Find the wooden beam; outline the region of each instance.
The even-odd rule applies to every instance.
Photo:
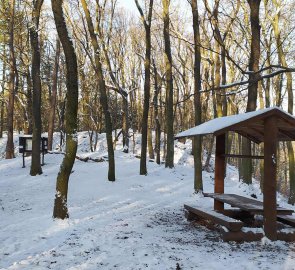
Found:
[[[230,154],[224,154],[225,157],[240,158],[245,158],[260,159],[264,159],[264,156],[252,155],[246,155]]]
[[[220,135],[216,136],[216,143],[215,164],[215,177],[214,192],[217,193],[224,193],[224,187],[225,167],[226,169],[225,162],[225,137],[226,139],[225,133]],[[224,203],[216,200],[214,200],[214,209],[218,211],[224,210]]]
[[[294,136],[291,136],[293,135],[289,132],[285,130],[281,129],[279,129],[279,133],[284,135],[285,136],[289,139],[290,139],[290,141],[294,140]]]
[[[234,130],[234,132],[235,132],[246,138],[247,138],[257,144],[259,144],[264,140],[260,139],[256,138],[257,137],[252,136],[249,134],[239,129],[240,130]]]
[[[264,227],[265,235],[271,240],[277,240],[277,221],[276,198],[276,179],[277,157],[276,159],[277,146],[278,130],[275,117],[270,117],[265,119],[264,136],[264,171],[263,194],[264,220]]]

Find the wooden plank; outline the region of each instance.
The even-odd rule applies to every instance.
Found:
[[[221,225],[225,227],[231,231],[238,231],[244,226],[243,222],[234,219],[217,212],[205,209],[198,209],[184,204],[184,208],[191,213],[192,213],[202,218],[213,222],[214,223]]]
[[[237,232],[224,232],[222,235],[223,241],[227,242],[231,241],[240,242],[245,242],[260,241],[263,237],[264,236],[263,233],[255,233],[250,231],[248,232],[239,231]]]
[[[237,207],[245,211],[255,214],[259,214],[263,215],[264,211],[263,206],[263,202],[260,201],[255,199],[249,198],[234,194],[224,194],[208,193],[204,193],[202,194],[206,197],[210,197],[214,199],[230,205],[233,207]],[[286,215],[291,215],[294,211],[290,209],[287,209],[280,207],[277,206],[277,211],[279,214]]]
[[[220,135],[216,136],[216,143],[215,164],[215,175],[214,192],[217,193],[224,193],[224,187],[225,167],[225,156],[224,158],[225,150],[225,133]],[[224,203],[216,200],[214,202],[214,210],[219,210],[219,211],[224,209]]]
[[[230,154],[226,154],[223,156],[227,157],[238,158],[245,158],[260,159],[264,159],[264,156],[252,155],[246,155]]]
[[[276,180],[277,158],[276,160],[278,130],[275,117],[270,117],[265,119],[264,124],[264,170],[263,193],[264,221],[264,227],[265,235],[271,240],[277,240],[277,221],[276,198]]]
[[[197,220],[200,218],[198,216],[189,211],[185,211],[185,218],[189,221]]]
[[[290,226],[295,227],[295,216],[289,215],[277,215],[277,220],[281,222]]]
[[[289,232],[291,233],[283,232],[278,232],[277,235],[277,240],[279,240],[289,242],[294,242],[295,240],[295,232]]]
[[[247,211],[242,210],[238,209],[225,209],[219,212],[222,213],[222,214],[232,218],[241,220],[243,221],[247,219],[254,219],[254,215]]]

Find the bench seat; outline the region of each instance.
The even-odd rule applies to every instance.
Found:
[[[290,226],[295,227],[295,216],[289,215],[277,215],[277,220],[281,222]]]
[[[189,213],[201,218],[208,220],[216,224],[217,224],[221,225],[225,227],[230,231],[236,232],[241,230],[241,229],[244,225],[244,223],[240,221],[224,215],[221,213],[216,212],[212,210],[206,209],[196,208],[185,204],[184,207]]]

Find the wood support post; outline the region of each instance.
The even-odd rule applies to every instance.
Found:
[[[277,157],[276,159],[278,129],[276,123],[276,118],[270,117],[264,120],[264,171],[263,194],[264,220],[264,227],[265,235],[271,240],[277,240],[277,226],[276,191],[276,179]]]
[[[221,134],[221,135],[216,136],[216,143],[215,164],[215,176],[214,193],[224,193],[224,187],[225,167],[225,138],[226,138],[225,134]],[[224,203],[214,200],[214,210],[220,211],[224,210]]]

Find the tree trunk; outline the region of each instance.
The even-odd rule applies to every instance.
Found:
[[[35,176],[43,173],[42,172],[40,157],[40,147],[42,127],[41,112],[41,94],[42,90],[41,87],[40,68],[41,60],[39,38],[38,32],[39,30],[39,22],[40,16],[43,0],[35,0],[32,13],[32,21],[29,30],[30,34],[30,38],[32,50],[32,71],[33,93],[33,127],[31,164],[30,175]]]
[[[164,28],[163,32],[164,36],[164,52],[166,72],[165,81],[166,79],[166,123],[167,143],[166,154],[165,167],[174,168],[174,130],[173,126],[174,122],[173,111],[173,85],[172,62],[172,57],[170,39],[170,19],[169,12],[170,0],[162,0],[163,10],[163,16]]]
[[[150,110],[150,114],[148,118],[148,149],[149,157],[150,159],[154,159],[155,158],[154,153],[153,145],[152,140],[152,110]]]
[[[51,0],[53,13],[56,27],[64,52],[66,61],[66,81],[67,91],[66,112],[65,116],[66,120],[65,131],[66,129],[66,153],[63,160],[57,177],[55,201],[53,213],[53,217],[56,218],[64,219],[68,217],[67,199],[68,191],[68,183],[70,174],[71,174],[74,163],[77,150],[77,121],[78,99],[78,72],[76,55],[72,41],[69,36],[62,8],[62,0]]]
[[[247,0],[250,7],[251,34],[251,49],[249,63],[249,71],[254,71],[249,76],[248,96],[247,107],[247,112],[254,111],[256,110],[257,104],[258,81],[250,82],[253,80],[257,80],[260,76],[258,72],[259,70],[260,48],[260,34],[259,13],[259,9],[261,0]],[[251,184],[252,182],[252,164],[251,159],[243,159],[241,162],[240,178],[242,179],[244,183]],[[249,139],[243,137],[242,142],[242,151],[244,155],[251,155],[251,143]]]
[[[14,108],[15,89],[16,65],[14,47],[14,28],[15,20],[14,22],[15,10],[15,0],[11,0],[9,7],[10,16],[9,25],[9,70],[10,68],[9,76],[9,80],[8,84],[9,88],[9,97],[7,109],[7,136],[6,155],[6,159],[10,159],[14,158],[14,153],[13,130]]]
[[[3,136],[4,121],[4,117],[5,99],[4,101],[5,95],[5,90],[6,72],[6,53],[5,38],[5,34],[3,38],[4,39],[3,44],[3,55],[2,78],[1,86],[2,90],[2,96],[0,112],[0,138],[4,137]]]
[[[26,76],[27,82],[27,117],[28,121],[26,133],[28,134],[32,134],[33,130],[33,107],[32,92],[32,88],[33,88],[31,75],[30,68],[28,67]]]
[[[150,80],[151,74],[150,70],[151,66],[151,24],[153,5],[153,0],[149,0],[149,8],[147,21],[145,18],[142,10],[137,0],[135,0],[136,5],[138,9],[145,28],[145,46],[146,44],[145,57],[144,66],[145,70],[144,93],[144,101],[143,112],[141,122],[141,126],[142,138],[141,147],[140,170],[140,175],[147,175],[147,167],[146,163],[147,151],[148,127],[149,104],[150,102]]]
[[[159,78],[155,61],[153,61],[154,79],[154,84],[155,82],[154,88],[155,86],[153,102],[154,108],[155,128],[155,145],[156,159],[156,163],[159,164],[160,164],[161,160],[160,159],[160,151],[161,131],[161,127],[159,119],[158,99],[159,93],[160,95],[161,85],[158,84],[160,83],[157,78]]]
[[[95,71],[98,78],[98,81],[100,93],[100,98],[105,118],[106,134],[107,139],[108,155],[109,162],[108,181],[115,181],[115,163],[113,143],[112,136],[112,122],[110,112],[109,113],[108,100],[105,82],[103,74],[101,61],[100,56],[100,50],[97,39],[97,36],[95,35],[94,28],[90,13],[88,9],[86,1],[82,0],[82,4],[85,15],[92,44],[94,50],[95,66]]]
[[[123,135],[123,148],[124,146],[123,152],[125,153],[129,153],[129,125],[130,127],[129,118],[129,110],[127,97],[123,97],[122,102],[123,100],[123,110],[124,110],[122,119],[123,123],[122,131]]]
[[[192,6],[193,21],[194,39],[194,46],[195,50],[194,59],[194,98],[195,120],[195,125],[201,125],[201,99],[200,95],[201,87],[201,60],[200,41],[199,18],[197,0],[192,0],[191,4]],[[202,153],[201,136],[195,136],[193,145],[194,161],[194,167],[195,171],[194,176],[194,189],[198,192],[203,190],[202,173]]]
[[[55,117],[56,104],[57,88],[57,82],[59,65],[60,51],[60,42],[58,38],[57,37],[56,42],[55,62],[52,77],[52,90],[50,98],[50,108],[48,122],[48,150],[52,152],[53,140],[54,127]]]

